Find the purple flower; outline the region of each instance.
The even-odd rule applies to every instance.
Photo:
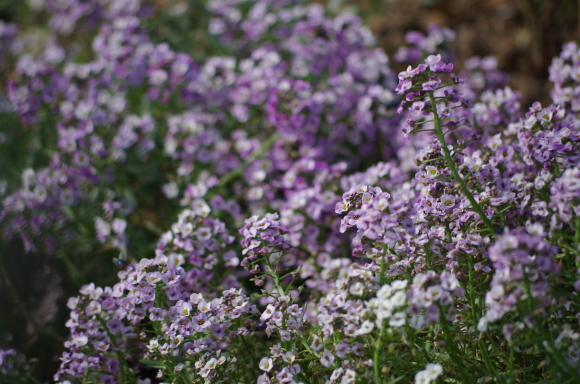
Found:
[[[322,355],[320,359],[321,364],[326,367],[330,367],[332,364],[335,358],[334,355],[327,350],[325,349],[322,354]]]

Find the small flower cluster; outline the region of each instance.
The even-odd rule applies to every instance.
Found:
[[[242,260],[241,265],[250,272],[256,274],[261,270],[260,263],[264,257],[270,259],[275,262],[281,258],[283,253],[285,253],[291,249],[290,245],[286,240],[284,235],[287,231],[281,226],[278,220],[279,214],[267,214],[261,219],[257,216],[253,216],[244,222],[244,227],[240,229],[240,234],[244,237],[241,241],[241,246],[243,247],[242,254],[247,256]]]
[[[196,199],[192,204],[192,209],[185,209],[178,216],[177,222],[173,224],[171,230],[163,234],[157,244],[157,252],[164,254],[181,261],[186,261],[190,267],[185,276],[180,282],[179,291],[192,292],[208,292],[210,287],[219,287],[223,290],[240,286],[235,276],[226,272],[230,269],[236,267],[240,262],[236,252],[232,249],[228,250],[228,246],[233,243],[234,239],[230,234],[224,222],[209,216],[210,210],[209,206],[202,199]]]
[[[70,208],[83,199],[82,186],[87,177],[93,178],[90,168],[79,169],[62,162],[59,156],[53,156],[50,167],[35,172],[31,167],[22,172],[22,188],[4,198],[0,218],[6,223],[3,227],[4,232],[9,239],[17,235],[22,241],[27,252],[36,250],[38,246],[38,238],[42,239],[41,244],[49,251],[55,251],[57,236],[56,232],[70,220]],[[88,166],[88,162],[84,165]]]
[[[86,377],[90,371],[109,373],[100,375],[100,380],[122,380],[128,374],[140,374],[128,366],[122,351],[137,340],[138,335],[141,339],[147,339],[145,358],[163,361],[165,356],[202,356],[195,364],[201,377],[214,377],[216,367],[231,359],[220,355],[219,349],[225,339],[241,334],[247,334],[248,330],[240,326],[244,317],[258,314],[256,307],[249,304],[248,298],[240,290],[231,288],[223,292],[222,296],[206,301],[202,293],[192,292],[193,288],[199,288],[202,284],[194,284],[190,275],[197,265],[186,263],[182,254],[172,253],[167,257],[159,251],[156,259],[143,259],[137,264],[132,264],[119,272],[120,282],[113,287],[99,288],[91,284],[80,289],[81,296],[69,299],[68,306],[71,310],[71,318],[67,323],[73,338],[64,345],[69,350],[63,354],[61,367],[55,376],[55,380],[73,377]],[[170,376],[182,370],[183,364],[173,364],[162,368],[160,375]],[[138,331],[138,325],[148,320],[153,325],[153,329]],[[147,336],[152,330],[163,331],[155,337]],[[218,356],[213,360],[207,358],[208,354]],[[213,290],[208,292],[208,296],[216,296]]]
[[[5,375],[14,374],[18,374],[17,370],[18,366],[24,362],[24,357],[15,350],[13,349],[0,349],[0,372]]]
[[[443,371],[443,367],[439,364],[435,363],[436,364],[428,364],[424,370],[418,372],[415,376],[415,384],[428,384],[434,381],[441,375]]]
[[[560,273],[560,267],[553,259],[558,249],[542,238],[546,235],[541,225],[537,223],[526,228],[517,228],[499,237],[494,245],[490,247],[489,256],[495,271],[491,283],[491,287],[485,298],[488,308],[485,315],[480,321],[479,327],[482,331],[486,329],[486,324],[497,321],[512,311],[529,312],[520,307],[534,301],[533,312],[539,315],[544,310],[553,306],[556,302],[549,291],[548,277]],[[504,326],[504,333],[509,336],[510,323]],[[533,318],[527,318],[529,327],[533,326],[534,322]]]
[[[580,88],[578,84],[580,81],[580,49],[576,42],[569,42],[563,46],[560,56],[553,58],[549,71],[549,79],[554,85],[550,95],[555,103],[576,112],[580,111]]]
[[[345,13],[330,17],[321,6],[289,0],[208,0],[204,5],[209,13],[209,34],[222,41],[216,57],[207,52],[179,52],[175,44],[157,38],[165,28],[154,21],[168,15],[136,0],[108,0],[94,4],[74,0],[67,3],[47,1],[44,6],[58,35],[48,37],[38,55],[19,53],[15,74],[7,91],[26,133],[51,132],[44,167],[25,169],[18,187],[9,185],[0,216],[7,237],[21,237],[28,252],[41,247],[55,253],[80,238],[98,252],[117,247],[131,257],[119,260],[118,282],[109,288],[88,283],[68,303],[70,333],[55,381],[125,383],[145,380],[147,366],[157,370],[158,382],[242,382],[277,383],[434,382],[444,380],[451,382],[575,382],[580,381],[579,304],[580,122],[574,96],[578,45],[569,43],[551,67],[554,105],[532,104],[526,114],[520,112],[521,95],[509,88],[493,57],[469,59],[460,80],[454,73],[453,52],[441,49],[456,38],[451,30],[431,26],[427,35],[412,32],[395,58],[412,64],[395,79],[385,54],[374,47],[373,37],[357,17]],[[137,229],[156,234],[153,241]]]
[[[452,55],[452,52],[445,48],[447,46],[454,41],[456,37],[456,33],[452,30],[448,28],[442,28],[435,24],[432,24],[428,26],[426,35],[418,31],[411,31],[405,35],[405,41],[408,45],[399,48],[395,55],[395,59],[399,62],[406,62],[415,63],[419,62],[423,59],[425,54],[429,55],[439,52],[444,52],[448,55]]]
[[[454,321],[455,307],[448,307],[459,299],[464,297],[465,293],[458,280],[454,274],[444,270],[439,276],[434,270],[430,270],[425,273],[419,273],[414,276],[411,288],[409,293],[411,306],[407,311],[412,314],[410,325],[416,329],[422,329],[432,324],[438,323],[443,315],[449,321]],[[449,308],[447,313],[441,312],[445,308]]]
[[[550,202],[550,208],[557,212],[557,216],[553,216],[553,220],[557,217],[562,223],[568,223],[574,219],[580,217],[580,169],[575,167],[566,169],[563,173],[562,176],[555,180],[550,188],[550,193],[551,197]]]
[[[336,213],[340,214],[344,212],[348,212],[341,222],[340,232],[345,232],[347,228],[356,226],[358,233],[353,242],[355,246],[354,252],[365,255],[367,250],[363,248],[363,237],[370,240],[377,240],[391,247],[395,245],[386,239],[390,239],[396,238],[397,234],[386,235],[385,232],[394,228],[384,221],[387,216],[382,214],[389,206],[392,201],[389,194],[383,191],[378,187],[370,187],[366,185],[359,185],[342,195],[343,201],[336,204]]]

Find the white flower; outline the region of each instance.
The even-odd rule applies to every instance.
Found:
[[[437,301],[441,296],[443,292],[443,291],[440,285],[434,285],[436,286],[432,286],[427,289],[427,294],[430,298],[433,301]]]
[[[192,306],[190,303],[186,302],[181,302],[179,306],[179,313],[184,316],[189,316],[192,308]]]
[[[378,309],[379,301],[377,298],[373,298],[371,299],[365,303],[368,309],[375,311]]]
[[[502,143],[501,137],[501,133],[499,133],[488,139],[487,145],[491,150],[495,151]]]
[[[205,378],[206,377],[207,377],[211,370],[206,366],[205,366],[197,373],[201,376]]]
[[[330,377],[330,381],[333,382],[337,380],[342,374],[344,370],[341,366],[340,368],[335,369],[332,373]]]
[[[403,312],[398,312],[393,315],[389,321],[389,325],[392,327],[400,327],[404,325],[406,320],[406,314]]]
[[[440,364],[436,363],[431,363],[426,366],[425,371],[432,381],[436,379],[443,371],[443,367]]]
[[[488,325],[488,321],[485,317],[481,317],[479,321],[477,327],[478,331],[483,333],[484,332],[487,330]]]
[[[433,166],[426,166],[425,169],[425,173],[427,178],[432,179],[436,178],[439,174],[439,172],[437,168]]]
[[[79,302],[79,298],[77,297],[70,297],[67,302],[67,307],[70,309],[75,309],[77,306]]]
[[[264,311],[260,317],[260,320],[263,322],[270,318],[274,312],[275,312],[276,308],[273,304],[269,304]]]
[[[212,370],[216,368],[217,364],[217,360],[216,358],[212,358],[206,363],[205,367]]]
[[[295,359],[295,354],[291,351],[289,351],[282,355],[282,359],[287,363],[289,364],[293,363]]]
[[[393,290],[392,286],[388,284],[384,284],[377,292],[377,298],[380,300],[384,300],[388,299],[391,295]]]
[[[197,307],[200,312],[204,312],[204,313],[208,312],[211,308],[211,304],[205,301],[203,301],[199,303]]]
[[[115,218],[112,222],[112,228],[115,233],[120,234],[124,233],[127,226],[127,222],[125,220],[117,218]]]
[[[263,193],[264,191],[262,187],[256,186],[257,187],[250,188],[247,193],[247,196],[248,200],[255,201],[259,200],[263,197]]]
[[[396,280],[391,283],[393,290],[401,290],[406,288],[408,284],[408,281],[406,280]]]
[[[418,372],[417,373],[415,376],[415,384],[429,384],[431,381],[428,376],[426,371],[423,370]]]
[[[84,335],[80,335],[82,336],[75,336],[72,341],[73,346],[78,348],[83,346],[87,345],[88,341],[88,337]]]
[[[392,297],[390,300],[390,301],[393,306],[394,307],[398,307],[404,305],[406,302],[407,297],[406,296],[405,292],[401,291],[397,291]]]
[[[150,272],[146,274],[146,279],[148,283],[154,285],[158,282],[162,280],[163,276],[160,272]]]
[[[149,350],[149,352],[153,353],[159,346],[159,344],[157,339],[151,339],[147,347]]]
[[[259,368],[264,371],[268,372],[272,369],[273,365],[273,361],[272,358],[269,358],[265,357],[263,358],[262,358],[259,364]]]
[[[354,370],[350,369],[346,369],[345,373],[341,381],[341,384],[347,384],[352,383],[354,382],[356,377],[356,373]]]
[[[374,326],[374,325],[371,321],[367,320],[362,323],[360,328],[357,331],[357,335],[364,335],[369,333],[373,330]]]
[[[167,198],[171,199],[176,197],[179,193],[179,188],[176,182],[170,182],[162,186],[162,191],[165,195]]]
[[[157,69],[150,72],[149,76],[150,80],[150,84],[155,85],[159,85],[166,81],[168,79],[168,75],[167,72],[162,69]]]
[[[207,217],[211,210],[209,206],[206,202],[200,199],[195,199],[193,203],[192,204],[193,209],[197,215],[204,217]]]
[[[97,314],[101,312],[101,304],[97,301],[94,300],[90,302],[86,309],[86,314],[90,316]]]
[[[363,294],[364,289],[364,285],[360,282],[357,282],[351,286],[349,292],[353,295],[359,296]]]
[[[425,370],[419,371],[415,376],[415,384],[428,384],[437,379],[438,375],[439,377],[443,371],[443,367],[437,363],[431,363],[426,366]]]

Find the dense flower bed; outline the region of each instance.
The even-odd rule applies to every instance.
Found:
[[[230,382],[285,383],[449,383],[580,382],[580,118],[580,46],[568,42],[550,68],[553,105],[535,103],[522,113],[518,93],[506,86],[507,80],[492,57],[470,59],[457,74],[448,45],[456,38],[452,31],[434,26],[425,34],[413,31],[394,59],[409,66],[397,75],[361,20],[350,14],[328,15],[321,6],[289,0],[208,0],[208,33],[220,53],[198,60],[157,40],[153,19],[192,16],[183,7],[157,11],[137,0],[73,1],[44,3],[53,35],[36,54],[27,53],[27,42],[9,25],[1,27],[3,46],[17,57],[15,78],[8,83],[8,96],[25,129],[42,133],[45,165],[24,169],[20,186],[5,183],[1,223],[7,238],[20,238],[28,251],[61,252],[76,245],[118,251],[118,284],[102,287],[89,282],[68,300],[70,337],[54,380],[60,383]],[[143,211],[175,219],[171,225],[144,219]],[[145,227],[159,238],[153,245],[132,227]],[[1,373],[8,375],[10,368],[0,360]]]

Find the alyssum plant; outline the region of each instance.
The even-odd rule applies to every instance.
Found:
[[[74,301],[74,330],[83,330],[71,342],[62,372],[85,376],[91,363],[81,351],[88,349],[88,332],[104,332],[109,335],[96,337],[104,351],[92,357],[104,366],[121,361],[111,350],[120,348],[106,342],[118,333],[121,340],[137,338],[135,326],[111,333],[108,323],[120,330],[122,321],[138,324],[147,349],[142,357],[172,383],[201,377],[208,381],[223,381],[253,362],[247,358],[248,337],[256,338],[256,321],[273,339],[270,351],[254,347],[256,366],[264,372],[257,379],[259,383],[321,380],[346,382],[363,381],[389,382],[403,376],[421,383],[449,378],[468,383],[475,371],[480,382],[524,380],[578,380],[577,333],[569,319],[575,319],[576,247],[561,250],[549,240],[577,237],[577,227],[563,225],[572,219],[578,172],[561,161],[541,162],[520,148],[535,135],[568,129],[573,122],[563,107],[533,108],[526,119],[510,123],[507,132],[487,132],[469,122],[469,103],[454,85],[441,85],[440,76],[452,70],[433,54],[417,67],[400,74],[399,93],[405,96],[401,109],[409,104],[410,114],[404,125],[405,129],[434,133],[417,157],[420,167],[411,180],[387,190],[360,184],[348,190],[337,204],[336,213],[349,212],[341,221],[341,232],[354,225],[358,234],[353,240],[354,253],[368,258],[366,265],[343,259],[333,269],[331,256],[297,272],[287,260],[304,256],[286,240],[292,237],[273,214],[248,219],[241,231],[245,267],[259,286],[271,281],[270,289],[264,291],[268,305],[260,312],[240,290],[231,289],[207,302],[200,288],[193,290],[174,247],[121,273],[124,280],[107,294],[87,287],[83,293],[84,305]],[[302,289],[291,287],[298,274],[303,280],[319,273],[335,283],[320,289],[311,286],[308,298],[301,297]],[[565,132],[568,148],[563,145],[552,157],[576,156],[570,132]],[[181,221],[164,239],[180,238]],[[199,239],[199,228],[191,227],[189,233]],[[215,240],[207,225],[203,237]],[[120,381],[126,367],[121,366],[116,373]],[[132,278],[140,284],[130,286]],[[123,307],[119,320],[118,305]]]
[[[129,251],[140,260],[121,264],[117,284],[102,288],[90,282],[68,301],[70,337],[54,380],[60,383],[241,383],[575,383],[580,381],[580,147],[580,47],[569,42],[550,68],[553,105],[534,103],[522,117],[518,93],[508,87],[493,58],[472,58],[457,77],[445,45],[455,38],[450,30],[432,27],[427,35],[413,32],[395,58],[411,65],[395,79],[385,55],[373,46],[373,37],[353,15],[327,16],[319,5],[301,6],[292,1],[208,1],[209,31],[225,53],[195,61],[190,55],[153,40],[152,12],[137,1],[109,0],[89,10],[82,1],[68,6],[46,3],[58,34],[40,57],[20,55],[17,80],[9,85],[11,101],[25,126],[48,131],[50,166],[24,170],[21,187],[10,186],[1,215],[6,235],[21,237],[28,249],[62,250],[72,241]],[[153,251],[131,228],[131,216],[143,209],[174,210],[177,220],[161,233]],[[61,35],[85,28],[94,48],[83,58]],[[152,185],[176,203],[157,205],[139,196],[137,186]],[[12,367],[0,362],[4,376],[15,380]],[[146,182],[136,170],[147,169]],[[95,229],[82,231],[88,221]]]

